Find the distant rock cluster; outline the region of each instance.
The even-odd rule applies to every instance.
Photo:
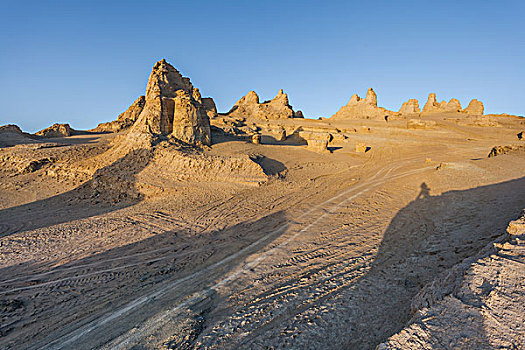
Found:
[[[470,115],[483,115],[484,111],[483,103],[474,98],[470,103],[466,109],[462,109],[460,102],[456,99],[452,99],[448,102],[445,101],[437,102],[435,93],[431,93],[423,109],[423,113],[441,113],[445,112],[460,113],[466,113]]]
[[[370,87],[364,100],[356,94],[353,95],[348,103],[332,116],[333,119],[375,119],[373,120],[384,119],[387,121],[392,118],[411,118],[418,117],[423,113],[464,113],[468,115],[474,115],[479,116],[483,115],[484,109],[483,103],[475,99],[470,102],[467,108],[462,109],[460,102],[456,99],[452,99],[448,102],[445,101],[437,102],[435,93],[430,94],[426,103],[421,111],[418,100],[416,99],[410,99],[406,102],[404,102],[398,112],[388,110],[377,105],[377,96],[373,89]]]
[[[348,103],[332,116],[333,119],[380,119],[396,114],[392,112],[377,106],[377,96],[373,89],[369,87],[365,99],[360,98],[357,94],[353,95]]]
[[[226,115],[230,117],[243,117],[263,119],[275,119],[292,118],[296,117],[301,119],[303,116],[301,111],[294,112],[293,108],[289,103],[288,97],[281,88],[277,95],[271,100],[260,103],[259,101],[259,97],[254,91],[250,91],[247,95],[241,98]]]

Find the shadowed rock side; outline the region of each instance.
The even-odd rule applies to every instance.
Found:
[[[115,121],[103,123],[99,124],[95,129],[92,129],[92,131],[97,132],[118,132],[122,130],[126,129],[132,126],[134,122],[138,119],[138,117],[144,108],[145,102],[145,96],[140,96],[125,112],[121,113]]]
[[[250,91],[247,95],[241,98],[226,115],[227,117],[240,118],[276,119],[291,118],[296,116],[300,118],[302,117],[302,112],[296,114],[289,102],[288,97],[281,88],[276,96],[272,100],[261,103],[259,101],[259,96],[254,91]]]
[[[412,301],[412,309],[415,314],[408,326],[377,347],[378,350],[401,349],[448,349],[452,348],[471,349],[517,349],[524,344],[525,334],[522,327],[525,322],[525,297],[522,278],[525,261],[525,213],[519,219],[511,222],[507,229],[508,235],[488,245],[478,256],[466,259],[441,275],[441,276],[423,288]]]
[[[397,116],[398,113],[390,111],[384,108],[377,106],[377,96],[373,89],[369,87],[365,99],[361,99],[357,94],[353,95],[348,103],[344,106],[335,114],[330,119],[383,119],[387,116]]]
[[[17,125],[9,124],[7,125],[0,126],[0,148],[6,147],[10,147],[21,144],[33,143],[37,143],[39,141],[34,140],[32,135],[27,133],[22,132],[22,131]]]

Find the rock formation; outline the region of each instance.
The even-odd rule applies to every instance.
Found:
[[[145,101],[145,96],[140,96],[125,112],[121,113],[115,121],[100,124],[94,129],[91,131],[100,132],[118,132],[124,129],[131,127],[138,117],[144,108],[146,100]]]
[[[484,109],[483,103],[475,99],[471,100],[467,108],[463,109],[462,110],[460,102],[454,98],[448,102],[444,101],[440,102],[437,102],[435,93],[431,93],[423,109],[423,113],[441,113],[445,112],[450,113],[465,113],[469,115],[483,115]]]
[[[353,95],[347,105],[344,106],[335,114],[330,118],[339,119],[383,119],[387,116],[396,115],[396,113],[377,106],[377,96],[371,87],[367,93],[365,99],[361,99],[357,94]]]
[[[13,124],[6,125],[0,126],[0,148],[7,147],[11,147],[20,144],[37,143],[40,142],[33,139],[34,136],[28,133],[23,132],[18,126]]]
[[[409,99],[408,101],[403,103],[399,111],[400,115],[410,115],[419,114],[421,111],[419,107],[419,104],[417,99]]]
[[[482,102],[477,100],[478,99],[474,99],[472,100],[471,100],[467,108],[466,108],[462,111],[464,112],[471,115],[483,115],[484,111],[484,106]]]
[[[210,120],[216,117],[217,115],[217,111],[215,103],[213,99],[208,97],[206,98],[202,98],[202,103],[206,112],[207,115]]]
[[[6,124],[8,125],[4,125],[0,126],[0,133],[11,133],[22,134],[22,130],[17,125],[11,124]]]
[[[276,97],[271,100],[260,103],[258,95],[254,91],[250,91],[247,95],[241,98],[232,108],[227,114],[227,116],[236,118],[243,117],[247,118],[270,119],[277,119],[298,117],[289,103],[287,95],[280,89]]]
[[[37,132],[36,135],[41,136],[47,138],[68,137],[73,135],[74,133],[75,135],[75,130],[71,128],[69,124],[59,124],[57,123],[47,128]]]
[[[146,91],[144,107],[128,134],[128,139],[146,139],[151,136],[169,136],[190,144],[211,144],[211,134],[208,114],[215,107],[210,98],[203,101],[198,89],[193,87],[189,78],[184,77],[171,65],[164,59],[155,64],[149,78]]]

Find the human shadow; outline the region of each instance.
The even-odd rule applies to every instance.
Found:
[[[90,180],[67,192],[44,199],[21,205],[0,210],[0,237],[8,236],[15,233],[42,228],[62,223],[99,215],[133,205],[142,200],[142,196],[135,186],[136,175],[148,165],[153,155],[152,151],[147,149],[138,149],[130,152],[109,165],[97,170]]]
[[[518,217],[525,206],[525,177],[487,186],[482,186],[466,190],[451,191],[436,195],[431,195],[429,186],[424,182],[420,185],[421,191],[415,200],[399,211],[392,220],[385,231],[377,253],[368,273],[356,282],[352,289],[345,294],[350,311],[356,309],[361,311],[345,316],[351,320],[349,335],[345,344],[346,349],[371,349],[402,329],[412,317],[411,302],[418,292],[427,284],[455,265],[470,257],[474,256],[491,242],[504,235],[508,222]],[[442,334],[429,340],[435,348],[462,348],[483,349],[491,347],[483,327],[483,316],[480,312],[463,309],[464,317],[473,321],[454,330],[450,329]],[[470,305],[476,302],[474,296],[457,295],[452,291],[455,297]],[[476,338],[466,339],[460,335],[468,330],[478,333]]]
[[[282,210],[255,220],[249,220],[221,229],[217,229],[197,235],[187,227],[160,233],[145,239],[65,264],[51,268],[30,262],[23,264],[0,269],[0,305],[9,305],[0,310],[0,316],[8,321],[0,326],[0,348],[35,348],[50,346],[50,342],[65,335],[76,328],[85,326],[98,317],[123,310],[125,317],[114,318],[106,326],[98,327],[68,346],[77,349],[95,348],[117,337],[122,332],[146,320],[183,302],[194,293],[203,293],[203,301],[191,307],[195,315],[189,315],[189,323],[206,316],[214,302],[213,286],[223,279],[236,268],[241,268],[243,259],[270,244],[286,230],[287,218]],[[180,320],[185,327],[179,334],[188,343],[195,338],[186,339],[189,332],[186,320]],[[172,318],[170,322],[176,326],[178,321]],[[131,303],[137,307],[128,308]]]
[[[430,197],[430,189],[426,183],[424,181],[420,186],[421,190],[417,197],[416,198],[417,200],[426,199]]]

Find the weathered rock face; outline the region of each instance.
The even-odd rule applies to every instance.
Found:
[[[208,113],[213,109],[210,99],[203,102],[199,90],[192,85],[189,78],[184,77],[171,65],[163,59],[155,64],[148,80],[144,107],[130,131],[130,137],[136,137],[136,133],[170,136],[190,144],[211,144],[211,134]]]
[[[289,102],[287,95],[281,89],[274,99],[261,103],[260,104],[258,95],[253,91],[251,91],[245,96],[240,99],[227,114],[227,116],[237,118],[242,117],[247,118],[270,119],[292,118],[296,116],[295,112]]]
[[[94,129],[91,131],[100,132],[118,132],[127,128],[131,127],[138,117],[144,108],[146,100],[145,101],[145,96],[140,96],[125,112],[121,113],[115,121],[100,124]]]
[[[483,115],[484,108],[482,102],[475,99],[471,101],[468,107],[463,110],[460,103],[457,99],[452,99],[448,102],[444,101],[440,102],[437,102],[435,93],[431,93],[423,109],[423,113],[457,113],[461,112],[466,113],[470,115]]]
[[[36,133],[36,135],[41,136],[46,138],[67,137],[68,137],[74,134],[74,130],[71,128],[69,124],[55,124],[51,126]]]
[[[365,99],[361,99],[357,94],[353,95],[347,105],[344,106],[335,114],[330,118],[339,119],[383,119],[387,116],[393,116],[399,114],[377,106],[377,96],[371,87],[368,91]]]
[[[478,99],[474,99],[472,100],[471,100],[467,108],[466,108],[462,111],[464,112],[471,115],[483,115],[484,111],[484,106],[482,102],[477,100]]]
[[[409,99],[408,101],[403,103],[399,111],[400,115],[411,115],[418,114],[421,112],[419,106],[418,100],[416,99]]]
[[[450,112],[460,112],[462,109],[459,100],[452,98],[445,106],[445,111]]]
[[[303,112],[301,110],[297,110],[296,112],[295,110],[294,117],[295,118],[304,118]]]

